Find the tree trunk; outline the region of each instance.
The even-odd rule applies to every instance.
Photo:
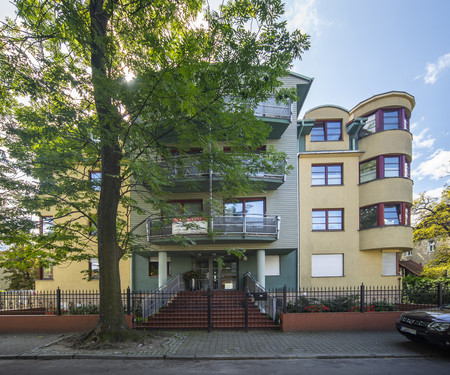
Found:
[[[120,341],[124,339],[129,329],[125,322],[121,291],[119,264],[121,254],[117,239],[117,218],[121,187],[120,172],[121,155],[117,128],[121,126],[121,120],[116,108],[113,104],[112,95],[109,89],[107,73],[108,50],[108,39],[107,28],[111,10],[104,10],[104,0],[91,0],[90,4],[91,26],[91,61],[94,96],[100,133],[102,179],[98,212],[98,256],[100,273],[99,277],[100,297],[99,318],[97,326],[94,332],[99,341]]]

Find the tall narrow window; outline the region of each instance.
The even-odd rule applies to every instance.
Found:
[[[382,253],[382,258],[383,266],[382,275],[385,276],[393,276],[397,275],[397,253],[390,253],[384,252],[386,253]]]
[[[92,184],[94,192],[95,191],[100,191],[101,185],[101,181],[102,175],[100,171],[91,171],[90,174],[90,180]]]
[[[377,178],[377,161],[378,160],[374,159],[360,164],[360,181],[361,183],[373,180]]]
[[[40,230],[41,234],[51,234],[53,231],[53,216],[43,216],[42,218],[41,216]]]
[[[389,111],[384,109],[383,114],[383,130],[388,130],[397,129],[401,128],[400,123],[399,115],[399,111],[397,110]]]
[[[89,278],[92,279],[99,279],[99,263],[97,258],[91,258],[89,262]]]
[[[384,160],[384,177],[400,177],[401,175],[401,156],[397,156],[387,157],[385,155]]]

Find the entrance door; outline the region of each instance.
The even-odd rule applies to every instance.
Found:
[[[238,262],[230,257],[225,257],[222,267],[215,257],[202,257],[195,260],[196,269],[202,272],[203,278],[198,281],[198,287],[203,290],[210,288],[214,290],[233,289],[238,289]]]

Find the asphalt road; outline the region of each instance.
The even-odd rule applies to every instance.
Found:
[[[422,358],[351,358],[329,359],[243,360],[187,360],[183,361],[177,360],[97,360],[93,359],[85,360],[0,360],[0,375],[54,375],[102,374],[115,375],[130,374],[134,375],[165,374],[197,374],[243,374],[247,375],[282,374],[346,375],[359,374],[367,375],[390,374],[396,375],[403,374],[411,375],[436,374],[442,375],[450,373],[450,358],[442,358]]]

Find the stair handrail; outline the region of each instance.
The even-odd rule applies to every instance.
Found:
[[[253,276],[249,271],[244,276],[245,293],[248,293],[255,298],[254,304],[259,308],[262,313],[267,314],[272,317],[272,320],[275,321],[277,313],[277,298],[272,294],[265,289]],[[258,294],[265,294],[267,297],[267,301],[259,300],[254,296]]]
[[[143,301],[142,306],[142,316],[144,321],[149,317],[155,313],[169,302],[178,292],[186,290],[186,287],[183,275],[177,274],[166,283],[157,289],[151,292],[150,296]]]

